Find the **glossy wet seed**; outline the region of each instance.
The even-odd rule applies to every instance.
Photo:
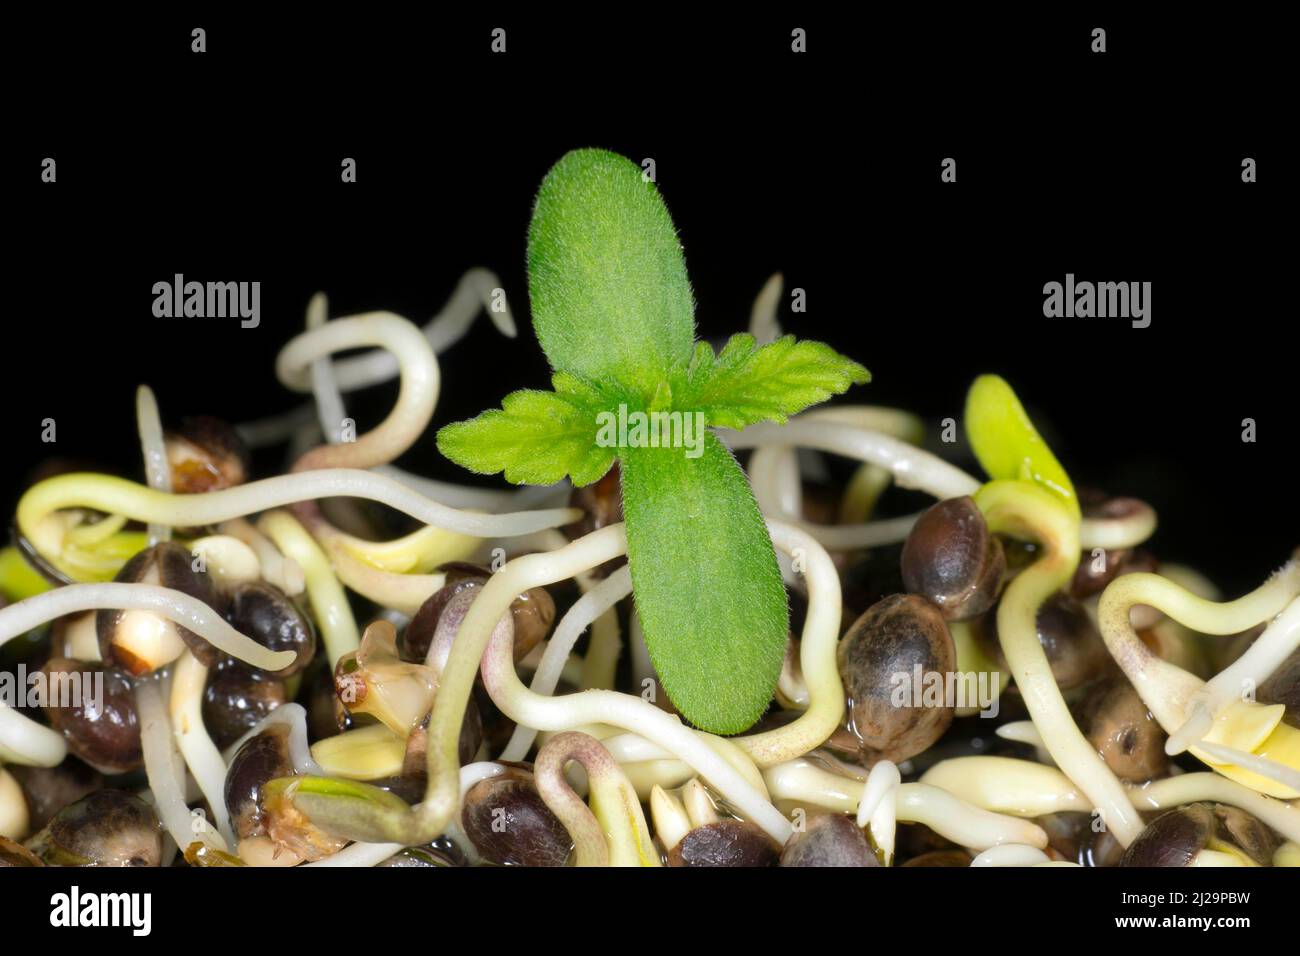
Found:
[[[1005,556],[999,539],[990,532],[983,515],[969,496],[939,501],[923,513],[911,530],[901,554],[901,573],[908,592],[923,596],[936,606],[947,620],[965,620],[985,612],[996,600],[1005,570]]]
[[[944,682],[957,665],[955,647],[943,616],[935,606],[918,595],[894,595],[877,602],[854,623],[838,647],[839,669],[849,701],[849,727],[860,740],[862,759],[869,765],[880,758],[900,762],[925,750],[945,732],[953,720],[954,709],[941,693],[936,700],[907,700],[908,706],[898,706],[896,695],[902,679],[909,689],[915,685],[913,677],[919,667],[923,688],[928,675],[939,675],[929,680]]]
[[[52,727],[64,736],[71,752],[101,772],[113,774],[128,772],[143,767],[143,752],[132,682],[120,672],[97,665],[53,657],[43,668],[49,689],[49,695],[44,712]]]
[[[512,767],[506,773],[475,784],[466,795],[462,816],[463,830],[484,860],[499,865],[540,866],[564,866],[569,856],[573,843],[563,825],[544,803],[533,782],[531,771]]]

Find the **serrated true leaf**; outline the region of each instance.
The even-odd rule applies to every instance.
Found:
[[[693,300],[681,248],[667,209],[653,182],[645,180],[641,168],[618,154],[595,148],[566,153],[550,170],[540,188],[529,229],[528,248],[529,287],[534,328],[552,367],[591,381],[613,381],[648,398],[657,385],[689,362],[694,337]]]
[[[505,396],[501,409],[488,410],[471,420],[447,425],[438,432],[437,445],[442,454],[463,467],[481,474],[504,472],[505,479],[516,484],[551,484],[569,476],[575,486],[590,485],[610,469],[617,449],[597,446],[598,414],[606,409],[607,400],[599,389],[573,376],[558,374],[552,379],[558,391],[520,390]]]
[[[868,370],[821,342],[797,340],[790,334],[760,348],[751,334],[734,334],[716,357],[707,343],[698,343],[688,372],[686,392],[681,401],[683,407],[703,412],[709,424],[737,429],[768,419],[783,425],[789,416],[870,379]]]
[[[771,540],[745,475],[728,450],[710,433],[706,434],[702,454],[693,460],[680,448],[630,448],[621,453],[623,502],[630,565],[638,614],[649,654],[666,692],[684,717],[703,730],[724,734],[738,733],[753,725],[770,701],[782,666],[788,634],[788,603]]]
[[[969,390],[965,407],[964,424],[973,452],[987,474],[993,479],[1032,481],[1043,486],[1065,501],[1077,517],[1080,512],[1078,499],[1069,476],[1038,432],[1011,386],[1001,376],[986,374],[978,377]]]

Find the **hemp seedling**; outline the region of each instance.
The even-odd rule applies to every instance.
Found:
[[[586,149],[568,153],[552,168],[541,186],[529,230],[528,271],[534,327],[553,371],[553,391],[522,390],[506,396],[500,408],[443,428],[436,439],[444,456],[483,475],[500,472],[513,483],[548,484],[569,477],[576,487],[596,482],[619,460],[633,592],[650,657],[672,703],[696,726],[715,733],[737,733],[750,727],[768,706],[779,675],[788,634],[788,604],[772,543],[746,478],[733,456],[704,425],[739,429],[766,419],[784,424],[788,416],[870,379],[866,369],[821,343],[784,338],[760,348],[751,335],[734,335],[717,355],[708,343],[695,341],[693,298],[675,228],[654,183],[645,180],[636,164],[609,151]]]

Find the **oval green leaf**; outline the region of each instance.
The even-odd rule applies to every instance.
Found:
[[[584,148],[567,154],[554,165],[541,185],[528,232],[529,287],[534,328],[552,367],[597,382],[615,382],[650,398],[657,385],[690,363],[694,338],[693,299],[680,244],[671,217],[653,181],[646,181],[639,166],[614,152]]]
[[[965,427],[974,454],[991,479],[1032,481],[1053,492],[1067,503],[1076,517],[1081,513],[1071,479],[1037,431],[1011,386],[1001,376],[986,374],[977,378],[969,390],[965,410]]]
[[[749,729],[769,705],[780,673],[788,635],[788,602],[771,540],[743,470],[713,434],[705,431],[701,455],[690,459],[685,448],[629,448],[622,451],[622,485],[629,560],[637,609],[650,658],[669,697],[685,718],[704,731],[730,735]]]

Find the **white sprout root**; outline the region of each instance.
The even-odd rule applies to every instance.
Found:
[[[503,295],[497,296],[501,280],[493,273],[480,267],[465,272],[445,307],[424,327],[423,334],[434,354],[441,354],[461,339],[481,310],[505,337],[514,338],[518,331]],[[340,390],[346,392],[381,384],[398,376],[400,370],[397,356],[383,348],[332,363],[333,376]],[[319,416],[314,404],[304,404],[286,413],[239,426],[238,432],[249,447],[258,448],[285,442]],[[296,376],[292,388],[299,391],[309,391],[309,384]],[[391,313],[369,313],[365,316],[380,315],[401,318]]]
[[[1263,792],[1290,799],[1300,793],[1300,769],[1271,759],[1266,752],[1252,752],[1264,742],[1294,731],[1281,723],[1282,706],[1267,707],[1254,703],[1249,694],[1234,695],[1232,681],[1270,670],[1282,650],[1294,644],[1297,621],[1289,607],[1300,593],[1300,561],[1293,559],[1256,590],[1231,602],[1211,602],[1160,576],[1144,573],[1120,576],[1104,590],[1099,604],[1098,621],[1107,647],[1159,724],[1171,735],[1165,749],[1172,753],[1187,749],[1220,772],[1240,779]],[[1255,655],[1209,690],[1199,678],[1156,656],[1138,638],[1129,617],[1135,605],[1152,606],[1177,622],[1205,634],[1231,635],[1279,615],[1278,626]]]
[[[136,404],[139,435],[143,454],[147,484],[153,489],[165,492],[171,491],[170,466],[166,454],[164,436],[157,402],[153,392],[147,385],[140,385],[137,390]],[[171,539],[171,527],[161,524],[151,523],[148,527],[148,539],[150,546]]]
[[[346,468],[323,468],[256,481],[199,495],[164,494],[129,481],[105,475],[61,475],[32,487],[18,504],[18,524],[25,537],[48,557],[58,555],[63,529],[47,521],[59,509],[79,507],[90,508],[141,521],[191,527],[215,524],[293,504],[331,497],[355,497],[377,501],[435,527],[475,537],[511,537],[571,523],[581,517],[577,509],[563,508],[494,515],[462,511],[426,498],[397,481],[365,470]]]
[[[566,731],[588,723],[606,723],[632,730],[669,751],[698,772],[743,815],[783,845],[793,831],[790,823],[733,767],[676,718],[639,697],[606,690],[588,690],[558,698],[535,695],[518,680],[513,661],[513,646],[495,626],[518,593],[576,575],[625,553],[626,541],[621,523],[598,530],[557,551],[518,557],[492,576],[476,598],[459,631],[439,689],[430,726],[438,726],[444,752],[449,728],[459,734],[460,716],[472,682],[474,664],[482,660],[484,684],[498,707],[514,721],[545,731]],[[444,758],[448,765],[455,765],[455,738]],[[441,768],[430,765],[431,788]],[[444,713],[459,702],[459,709],[449,714]],[[436,748],[430,740],[431,763]]]
[[[797,558],[805,570],[808,598],[808,608],[800,644],[800,664],[809,695],[809,706],[796,720],[773,731],[737,738],[735,742],[749,753],[760,767],[774,765],[804,754],[823,743],[838,727],[845,711],[845,699],[836,657],[841,619],[841,596],[838,572],[824,548],[808,532],[774,521],[767,524],[778,551]]]
[[[174,665],[169,706],[171,726],[177,745],[213,813],[218,831],[230,847],[236,843],[227,808],[225,796],[226,763],[207,731],[202,718],[202,705],[209,670],[187,650]]]
[[[162,699],[161,689],[157,678],[147,678],[137,682],[135,692],[137,714],[140,721],[142,746],[147,778],[154,803],[164,827],[178,848],[184,849],[197,840],[208,844],[218,850],[227,851],[231,845],[219,831],[214,831],[192,815],[187,804],[185,790],[185,766],[177,749],[175,740]],[[224,794],[220,802],[224,808]]]
[[[58,617],[95,609],[123,609],[151,611],[189,629],[221,651],[264,670],[275,671],[288,666],[294,659],[293,651],[273,652],[237,631],[205,604],[179,591],[146,584],[107,583],[69,585],[28,598],[0,610],[0,645]],[[0,756],[9,761],[44,766],[56,766],[66,754],[66,746],[59,735],[0,703]]]
[[[1240,658],[1206,683],[1188,702],[1186,722],[1170,735],[1166,748],[1170,755],[1180,753],[1204,738],[1216,716],[1233,701],[1241,699],[1269,677],[1300,645],[1300,597],[1293,600],[1269,625]]]
[[[581,597],[564,616],[554,630],[532,679],[530,689],[533,694],[548,696],[553,693],[560,679],[564,665],[579,637],[593,622],[631,592],[630,570],[624,565]],[[537,728],[521,725],[516,727],[500,759],[507,761],[520,761],[525,759],[538,733]]]
[[[896,817],[898,822],[924,824],[946,838],[967,848],[980,850],[1005,843],[1021,843],[1038,847],[1047,846],[1047,833],[1030,821],[985,810],[935,786],[922,783],[903,783],[896,790]],[[864,780],[833,772],[804,757],[764,770],[764,777],[772,798],[797,807],[811,805],[846,813],[856,813],[862,802],[866,784]]]

